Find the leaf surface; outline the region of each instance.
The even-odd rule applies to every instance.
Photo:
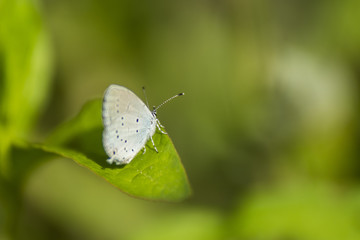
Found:
[[[58,128],[50,137],[44,145],[34,145],[34,147],[72,159],[80,165],[89,169],[126,193],[135,197],[152,200],[167,201],[180,201],[188,197],[191,193],[190,186],[184,169],[179,156],[169,136],[158,131],[154,134],[153,139],[159,152],[155,151],[150,140],[146,145],[147,149],[145,155],[141,150],[137,155],[129,164],[120,166],[115,165],[111,165],[106,162],[107,157],[102,146],[102,133],[103,129],[101,119],[101,100],[95,100],[86,104],[78,116]]]

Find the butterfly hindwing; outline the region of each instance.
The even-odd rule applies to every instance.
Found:
[[[146,143],[149,138],[154,134],[156,125],[156,119],[145,104],[133,93],[131,91],[124,87],[116,85],[110,85],[105,93],[103,104],[103,121],[104,125],[103,140],[103,144],[106,152],[110,159],[108,160],[111,164],[114,160],[118,164],[127,163],[131,161]]]

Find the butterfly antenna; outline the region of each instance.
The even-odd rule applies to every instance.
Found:
[[[146,93],[144,85],[142,88],[144,96],[145,96],[146,103],[148,108],[149,108],[149,105]]]
[[[180,93],[168,99],[159,105],[155,108],[154,109],[155,113],[157,110],[158,109],[168,102],[172,100],[177,97],[184,95],[184,93]]]

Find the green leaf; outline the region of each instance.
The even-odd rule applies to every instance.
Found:
[[[39,114],[47,102],[46,100],[49,95],[49,89],[51,84],[52,60],[50,41],[46,32],[43,26],[41,18],[36,5],[32,1],[6,0],[0,2],[0,112],[0,135],[2,136],[0,142],[0,174],[7,175],[11,167],[9,160],[9,151],[12,144],[20,139],[28,137],[33,129]]]
[[[188,197],[191,193],[191,191],[186,174],[178,154],[169,136],[161,133],[158,130],[153,137],[154,142],[160,152],[158,153],[154,150],[151,141],[147,142],[145,155],[141,150],[138,154],[129,164],[121,166],[111,165],[106,162],[107,157],[102,146],[102,137],[101,104],[100,99],[86,104],[78,116],[58,128],[44,145],[34,145],[34,147],[40,148],[45,151],[55,153],[64,157],[72,159],[80,165],[86,167],[98,175],[102,177],[125,193],[135,197],[152,200],[169,201],[180,201]]]

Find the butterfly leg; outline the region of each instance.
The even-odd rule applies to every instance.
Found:
[[[158,153],[158,151],[152,138],[153,137],[150,137],[154,148],[157,153]]]
[[[161,121],[157,120],[159,125],[163,128],[166,128],[159,122]]]
[[[144,146],[143,149],[143,154],[145,154],[146,150],[146,146]]]
[[[162,128],[164,128],[164,125],[163,127],[158,119],[156,119],[157,125],[157,127],[162,134],[168,134],[161,129]]]

